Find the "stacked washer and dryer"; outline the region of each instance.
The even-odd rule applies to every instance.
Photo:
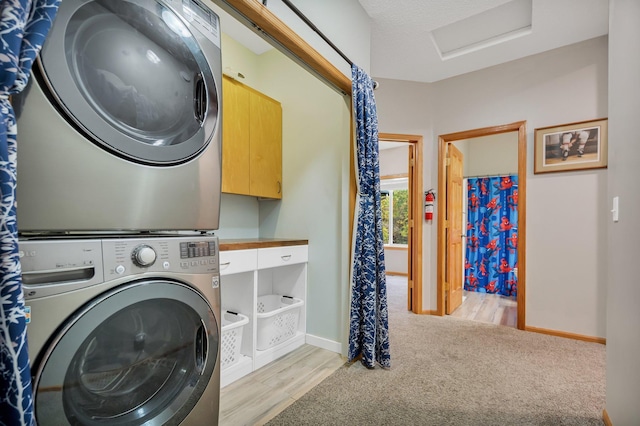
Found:
[[[25,304],[31,318],[27,328],[36,415],[38,425],[214,425],[218,422],[220,367],[220,304],[218,240],[214,233],[219,223],[221,167],[221,65],[219,17],[199,0],[64,0],[37,61],[29,87],[14,102],[18,119],[17,214]]]

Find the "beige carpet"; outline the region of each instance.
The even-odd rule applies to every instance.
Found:
[[[271,421],[267,425],[547,425],[603,425],[602,414],[605,403],[605,345],[521,331],[508,327],[470,321],[448,317],[420,316],[406,312],[406,288],[394,285],[391,278],[389,287],[390,329],[392,368],[368,370],[359,363],[346,364]]]

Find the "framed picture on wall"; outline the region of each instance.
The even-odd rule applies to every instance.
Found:
[[[589,121],[579,122],[534,129],[535,138],[534,159],[534,174],[543,173],[603,168],[607,168],[607,118]]]

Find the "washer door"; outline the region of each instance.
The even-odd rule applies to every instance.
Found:
[[[220,70],[218,18],[212,11],[206,26],[189,24],[179,13],[157,0],[65,0],[60,6],[56,19],[38,60],[41,73],[50,91],[69,121],[101,147],[126,159],[149,165],[170,165],[188,161],[202,151],[212,138],[219,120],[219,100],[213,70]]]
[[[39,425],[152,425],[179,424],[195,406],[210,381],[217,363],[219,343],[219,327],[212,309],[201,295],[183,283],[164,281],[141,281],[117,288],[103,295],[75,314],[70,321],[51,342],[42,359],[37,362],[37,373],[34,381],[36,418]]]

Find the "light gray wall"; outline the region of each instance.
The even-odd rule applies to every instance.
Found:
[[[408,249],[402,249],[398,248],[394,249],[385,248],[385,269],[388,274],[394,275],[408,275]]]
[[[397,143],[398,147],[380,150],[379,155],[380,170],[379,171],[381,177],[408,173],[408,146],[405,144]]]
[[[259,218],[258,201],[256,197],[250,197],[241,195],[229,194],[222,194],[221,201],[219,230],[215,234],[221,239],[259,238]]]
[[[469,166],[469,161],[466,159],[470,159],[468,153],[470,144],[468,139],[466,140],[461,140],[454,143],[455,147],[460,151],[463,156],[464,161],[463,162],[463,174],[465,177],[470,175],[468,170]],[[465,195],[463,199],[466,199],[466,193]]]
[[[259,201],[259,236],[269,238],[304,238],[309,240],[307,316],[307,333],[335,342],[345,342],[344,324],[348,324],[349,268],[348,234],[342,230],[348,227],[349,204],[343,194],[348,194],[349,174],[350,98],[342,95],[275,50],[263,55],[261,63],[262,78],[261,85],[265,91],[283,104],[283,197],[281,201]]]
[[[381,85],[374,91],[378,117],[379,131],[383,133],[397,133],[415,135],[423,135],[424,139],[423,156],[424,160],[423,179],[423,189],[437,188],[437,144],[433,140],[433,90],[432,85],[414,82],[384,79],[377,79]],[[423,305],[425,310],[431,309],[431,288],[435,285],[437,244],[436,246],[437,230],[436,220],[430,222],[423,222]],[[436,196],[436,204],[440,200]],[[435,295],[433,301],[435,305]]]
[[[607,170],[586,171],[533,175],[533,134],[536,127],[607,117],[607,37],[592,40],[434,83],[430,85],[379,79],[381,86],[376,92],[380,132],[420,134],[424,136],[425,149],[424,178],[425,188],[435,187],[437,179],[437,135],[527,120],[528,145],[527,220],[527,289],[526,324],[531,326],[597,337],[605,337],[606,289],[607,266],[606,259],[606,218],[599,207],[607,203]],[[435,219],[432,225],[424,226],[423,291],[425,309],[436,309],[436,223]]]
[[[636,45],[640,37],[640,2],[633,0],[610,0],[609,71],[609,197],[598,209],[600,215],[607,218],[609,235],[608,254],[607,329],[607,364],[606,409],[612,424],[616,426],[637,425],[640,417],[640,363],[637,359],[640,354],[640,288],[637,269],[638,244],[640,227],[637,217],[640,210],[640,194],[638,190],[640,155],[640,144],[638,140],[638,118],[640,114],[640,53]],[[613,223],[609,212],[613,196],[619,196],[620,209],[619,222]]]
[[[463,141],[467,148],[464,154],[464,176],[468,177],[490,175],[499,175],[517,173],[518,161],[518,132],[509,132],[488,136],[475,138]],[[456,142],[455,145],[459,148],[460,143]]]

